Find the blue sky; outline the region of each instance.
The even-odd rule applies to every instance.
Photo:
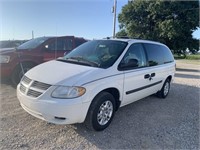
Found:
[[[30,39],[32,36],[32,31],[34,31],[34,37],[47,36],[53,36],[72,35],[89,39],[98,38],[102,38],[112,36],[113,28],[113,14],[111,13],[111,9],[113,5],[113,0],[49,0],[51,1],[43,0],[0,0],[0,40],[26,39]],[[117,14],[121,12],[121,7],[127,4],[128,0],[117,0]],[[193,34],[195,38],[200,38],[200,29]],[[118,24],[117,22],[116,27],[116,31],[119,31]]]

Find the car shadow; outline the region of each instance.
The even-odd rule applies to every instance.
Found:
[[[160,99],[154,96],[148,97],[121,108],[117,111],[113,120],[109,127],[103,131],[99,132],[93,131],[88,130],[83,124],[75,124],[76,132],[81,136],[88,140],[98,148],[103,149],[198,149],[199,129],[199,88],[191,86],[178,84],[175,83],[171,85],[171,89],[170,93],[166,99]]]

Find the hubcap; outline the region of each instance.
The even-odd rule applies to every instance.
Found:
[[[105,101],[100,107],[97,115],[97,120],[100,125],[104,125],[108,123],[112,116],[113,112],[113,106],[112,102],[108,100],[109,101]]]
[[[166,96],[168,94],[169,90],[169,82],[166,82],[165,86],[164,87],[164,95]]]

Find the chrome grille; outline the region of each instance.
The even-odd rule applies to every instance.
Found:
[[[23,93],[27,92],[26,91],[26,87],[22,84],[20,84],[20,91]]]
[[[25,84],[29,84],[32,80],[25,76],[24,76],[22,80],[22,82],[27,83]]]
[[[24,94],[31,97],[36,98],[43,94],[50,86],[51,88],[51,85],[37,81],[32,80],[29,78],[25,76],[24,76],[21,81],[20,84],[19,90]]]
[[[35,81],[32,83],[32,87],[37,88],[43,90],[47,90],[51,85],[45,83],[37,82],[39,81]]]
[[[31,89],[29,89],[27,93],[28,96],[35,97],[39,97],[42,93]]]

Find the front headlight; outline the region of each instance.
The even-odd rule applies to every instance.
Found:
[[[4,55],[0,55],[0,63],[9,63],[10,59],[10,56]]]
[[[54,98],[64,98],[62,99],[66,98],[67,99],[79,97],[83,95],[86,91],[86,89],[82,87],[72,86],[73,87],[69,86],[61,86],[57,87],[52,93],[51,96]]]

